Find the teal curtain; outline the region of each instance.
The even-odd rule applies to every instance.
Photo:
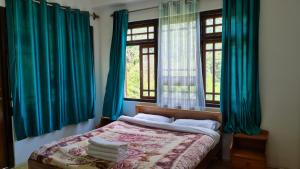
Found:
[[[90,119],[94,117],[94,105],[95,95],[93,57],[92,46],[90,34],[90,30],[89,13],[71,9],[63,9],[57,4],[47,5],[44,0],[37,4],[31,0],[6,0],[8,28],[9,58],[9,65],[10,81],[13,104],[13,114],[15,130],[17,140],[40,135],[54,131],[59,129],[66,125],[78,123]]]
[[[106,91],[103,106],[103,116],[108,117],[115,121],[122,113],[122,109],[124,93],[125,70],[126,54],[126,42],[128,26],[128,10],[123,10],[114,12],[113,17],[114,21],[113,22],[113,33],[111,46],[110,59],[110,66],[107,81],[106,87]]]
[[[260,132],[261,116],[261,112],[259,90],[258,54],[259,13],[260,1],[258,0],[223,0],[223,53],[221,87],[221,110],[223,114],[224,128],[225,132],[243,133],[252,135]]]

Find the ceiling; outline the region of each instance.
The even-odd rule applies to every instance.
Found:
[[[120,5],[130,3],[137,2],[141,2],[146,1],[148,0],[88,0],[91,2],[88,4],[91,4],[92,8],[96,8],[105,6]]]

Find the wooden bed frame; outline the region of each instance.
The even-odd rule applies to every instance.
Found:
[[[208,119],[217,121],[221,123],[222,123],[222,116],[220,112],[206,111],[186,110],[176,109],[166,108],[162,108],[153,103],[141,103],[136,105],[136,113],[140,113],[151,114],[160,115],[168,117],[173,117],[176,119],[194,119],[201,120]]]
[[[162,108],[153,103],[142,103],[136,105],[136,113],[152,114],[165,116],[168,117],[173,117],[176,119],[192,119],[203,120],[208,119],[217,121],[221,123],[222,123],[222,115],[220,112],[206,111],[187,110],[175,109],[166,108]],[[221,138],[219,142],[207,155],[200,163],[196,168],[197,169],[206,169],[213,160],[221,159],[222,157],[222,129],[221,131]]]
[[[176,119],[196,119],[200,120],[207,119],[214,120],[219,122],[222,123],[222,116],[220,112],[204,111],[204,112],[192,110],[182,110],[178,109],[162,108],[153,103],[142,103],[136,105],[136,113],[140,113],[151,114],[160,115],[168,117],[173,117]],[[222,132],[221,134],[221,138],[219,142],[207,155],[200,163],[196,168],[197,169],[206,169],[213,160],[221,159],[222,157]],[[37,161],[29,159],[28,162],[28,169],[60,169],[60,168],[53,166],[41,163]]]

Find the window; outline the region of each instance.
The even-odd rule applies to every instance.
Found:
[[[147,20],[149,21],[130,22],[127,37],[126,62],[125,100],[135,100],[156,102],[157,61],[157,50],[158,28],[158,20]],[[201,46],[203,75],[206,103],[208,107],[219,107],[220,103],[221,66],[222,54],[222,10],[213,10],[200,13],[201,33]]]
[[[125,99],[130,100],[136,100],[149,101],[156,102],[156,97],[157,61],[157,30],[158,20],[149,20],[147,21],[135,22],[129,23],[127,37],[126,60],[126,70],[125,93]]]
[[[206,103],[208,107],[219,107],[220,103],[220,98],[221,70],[222,48],[222,10],[214,10],[212,11],[208,11],[200,13],[201,22],[200,20],[201,26],[201,41],[203,72],[204,83]]]

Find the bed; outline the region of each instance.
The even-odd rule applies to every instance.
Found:
[[[221,131],[214,133],[206,133],[194,131],[184,130],[184,128],[172,129],[165,128],[158,125],[156,126],[152,124],[137,122],[133,118],[127,117],[123,117],[116,121],[111,123],[103,127],[81,135],[71,136],[43,146],[39,149],[32,153],[28,161],[28,169],[60,169],[67,168],[94,169],[98,168],[103,169],[117,169],[122,168],[127,169],[131,169],[135,168],[140,169],[146,168],[157,169],[194,169],[205,169],[212,160],[221,157],[221,142],[222,135]],[[126,159],[116,163],[94,158],[86,154],[86,148],[88,144],[88,139],[95,136],[99,136],[107,140],[128,142],[128,155]],[[209,119],[221,122],[222,118],[221,114],[217,112],[204,112],[161,108],[153,104],[138,104],[136,107],[136,113],[144,113],[161,115],[178,119]]]

